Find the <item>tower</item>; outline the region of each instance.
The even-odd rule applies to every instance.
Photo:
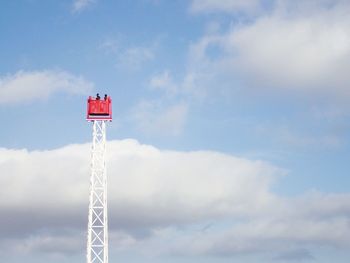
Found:
[[[87,263],[108,263],[108,235],[107,190],[107,183],[105,159],[106,147],[106,122],[111,121],[112,119],[112,103],[111,98],[106,95],[102,100],[98,93],[96,98],[89,97],[87,103],[87,120],[93,124],[93,137],[91,153],[91,170],[90,185],[89,208],[88,225],[87,248]]]

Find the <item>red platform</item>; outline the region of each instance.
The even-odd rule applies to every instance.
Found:
[[[87,120],[91,121],[96,120],[107,120],[111,121],[112,119],[112,101],[110,97],[104,98],[100,98],[100,99],[89,96],[88,100],[87,101]]]

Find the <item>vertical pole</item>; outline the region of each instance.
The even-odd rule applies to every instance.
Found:
[[[90,190],[89,212],[87,246],[87,263],[108,263],[108,239],[107,210],[107,184],[105,160],[106,144],[106,125],[104,120],[93,120],[93,139],[91,157],[91,167]]]

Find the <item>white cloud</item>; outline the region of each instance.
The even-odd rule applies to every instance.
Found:
[[[267,1],[261,0],[191,0],[190,10],[194,13],[222,13],[235,14],[239,13],[247,15],[247,17],[253,17],[257,15],[261,15],[265,12],[268,12],[272,9],[284,9],[290,11],[298,12],[300,14],[304,14],[311,11],[317,13],[320,7],[324,7],[328,8],[340,4],[347,4],[347,0],[309,0],[305,1],[283,0],[271,0]]]
[[[116,67],[129,70],[139,70],[146,63],[154,60],[155,56],[155,51],[158,45],[158,40],[156,40],[150,45],[127,45],[122,43],[123,36],[120,36],[116,38],[109,38],[100,43],[99,49],[104,50],[107,55],[113,55],[116,60]]]
[[[218,220],[207,221],[188,231],[181,231],[173,227],[163,228],[156,232],[152,246],[158,248],[164,253],[198,256],[208,255],[213,256],[223,256],[256,255],[260,254],[269,255],[273,258],[288,256],[292,259],[305,258],[313,258],[315,248],[331,248],[341,250],[348,250],[350,241],[349,234],[350,234],[349,215],[350,209],[349,194],[326,194],[314,193],[293,199],[278,198],[278,202],[273,202],[273,209],[267,209],[262,213],[243,219],[226,217],[223,224]]]
[[[229,213],[248,214],[255,213],[267,204],[272,197],[268,191],[268,187],[273,175],[279,173],[278,169],[259,161],[251,161],[213,152],[183,152],[161,151],[152,146],[142,145],[133,140],[108,142],[108,169],[111,213],[118,217],[119,224],[128,224],[133,221],[140,225],[149,222],[153,224],[159,223],[170,224],[178,222],[189,222],[204,218],[209,218]],[[0,150],[0,167],[4,176],[0,176],[0,183],[7,186],[0,194],[0,206],[2,210],[25,211],[32,209],[37,212],[49,215],[52,210],[66,210],[66,214],[75,213],[77,207],[83,208],[87,204],[89,169],[89,144],[83,145],[73,145],[50,151]],[[17,231],[13,221],[13,231]],[[136,215],[132,219],[129,215]]]
[[[251,86],[262,89],[273,89],[281,91],[286,90],[303,94],[332,96],[338,98],[349,98],[350,90],[347,84],[350,80],[346,70],[350,65],[350,20],[348,14],[350,5],[343,1],[337,1],[330,5],[328,1],[319,2],[313,1],[302,2],[280,1],[270,13],[261,14],[249,23],[245,23],[233,25],[226,33],[218,34],[208,34],[202,37],[197,43],[192,45],[188,75],[199,76],[196,80],[206,86],[207,80],[200,82],[201,76],[209,72],[219,85],[227,85],[230,81],[233,89],[238,81],[238,85]]]
[[[73,1],[72,10],[74,12],[80,12],[85,9],[89,6],[95,3],[98,0],[75,0]]]
[[[140,69],[143,64],[148,61],[152,61],[154,58],[154,52],[152,48],[148,47],[132,47],[126,49],[118,55],[118,66],[124,67],[129,69],[136,70]]]
[[[7,75],[0,77],[0,104],[20,103],[35,100],[44,100],[54,93],[59,92],[64,92],[70,94],[88,94],[93,88],[93,84],[87,81],[82,77],[73,75],[65,71],[55,70],[44,70],[42,71],[19,71],[12,75]]]
[[[57,255],[72,254],[77,253],[80,249],[80,251],[84,250],[85,244],[84,240],[85,236],[83,236],[79,231],[74,233],[54,235],[50,234],[42,234],[29,237],[24,239],[22,242],[17,240],[17,246],[15,243],[15,250],[20,251],[23,253],[41,252],[41,253]]]
[[[203,101],[208,98],[210,94],[222,95],[224,89],[222,85],[218,86],[218,81],[217,79],[218,75],[218,71],[213,72],[213,68],[208,66],[208,63],[204,60],[200,61],[197,58],[195,63],[193,59],[191,62],[190,69],[182,80],[176,80],[173,76],[170,71],[166,70],[159,74],[154,75],[150,78],[149,85],[150,89],[156,91],[160,91],[164,98],[168,99],[172,99],[174,101],[178,100],[182,100],[196,102]],[[197,65],[196,62],[199,62]]]
[[[120,45],[117,40],[110,38],[107,39],[100,43],[99,47],[98,47],[99,49],[104,51],[108,54],[113,54],[117,53],[120,47],[118,46]]]
[[[287,145],[292,147],[312,149],[316,151],[322,149],[333,149],[338,148],[344,145],[344,141],[340,134],[328,132],[323,134],[312,134],[314,135],[298,133],[294,130],[287,126],[280,126],[276,125],[271,126],[267,125],[259,125],[256,129],[256,133],[259,134],[259,137],[271,137],[275,143]]]
[[[332,10],[309,17],[291,19],[278,15],[261,19],[251,26],[244,26],[229,33],[224,40],[224,48],[227,53],[232,55],[232,61],[228,61],[235,70],[240,71],[253,77],[255,82],[283,89],[289,88],[314,92],[326,90],[330,93],[337,93],[341,96],[345,94],[350,95],[346,84],[349,80],[345,69],[350,65],[350,32],[349,28],[350,20],[341,10]]]
[[[269,221],[259,220],[244,224],[239,224],[234,227],[215,232],[203,233],[196,235],[187,236],[185,235],[177,240],[177,246],[174,247],[174,252],[179,254],[202,255],[231,256],[243,254],[248,255],[264,254],[269,253],[272,255],[280,254],[301,249],[310,249],[311,251],[316,247],[348,248],[349,239],[348,236],[350,232],[347,218],[327,220],[307,220],[293,221],[285,218],[280,221],[274,220]],[[310,257],[313,254],[308,253]]]
[[[175,136],[181,134],[186,124],[189,110],[188,102],[184,99],[187,92],[183,84],[179,85],[174,82],[172,75],[169,71],[166,70],[161,73],[153,75],[150,79],[148,83],[150,90],[158,92],[161,97],[159,100],[141,100],[134,107],[131,114],[136,127],[143,132],[154,135],[170,135]]]
[[[181,134],[186,123],[188,112],[188,105],[182,102],[169,105],[164,105],[164,103],[153,101],[148,101],[144,100],[139,103],[133,110],[132,115],[133,119],[140,130],[149,134],[164,135],[171,135],[175,136]]]
[[[248,12],[254,11],[260,7],[260,0],[193,0],[191,6],[191,11],[194,12],[229,12],[250,11]]]
[[[152,146],[140,144],[135,140],[109,141],[107,162],[108,167],[111,244],[118,244],[119,249],[161,253],[201,255],[219,255],[254,254],[274,251],[276,257],[285,255],[301,257],[296,251],[304,251],[303,256],[313,257],[307,250],[320,246],[339,248],[347,248],[350,241],[350,209],[349,194],[322,194],[316,192],[294,198],[282,198],[271,192],[271,185],[284,171],[262,161],[252,161],[216,152],[202,151],[192,152],[162,151]],[[21,253],[29,253],[33,251],[69,254],[81,249],[85,243],[84,231],[86,224],[88,200],[90,144],[67,146],[59,149],[47,151],[36,151],[0,149],[0,185],[6,186],[0,193],[0,228],[2,235],[0,239],[0,251],[12,246]],[[59,244],[71,244],[66,247]]]
[[[158,90],[163,91],[168,95],[174,95],[179,92],[179,87],[175,84],[169,71],[166,70],[160,74],[154,75],[150,80],[150,87],[155,90]]]

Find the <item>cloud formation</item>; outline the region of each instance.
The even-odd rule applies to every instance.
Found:
[[[45,70],[41,71],[19,71],[14,74],[10,74],[0,77],[0,104],[16,104],[25,102],[29,102],[33,100],[44,100],[53,94],[58,92],[62,92],[70,94],[87,94],[92,91],[94,85],[80,76],[76,76],[68,72],[60,70]]]
[[[74,13],[79,12],[80,12],[85,9],[89,6],[95,3],[98,0],[74,0],[72,6],[72,10]]]
[[[330,5],[330,1],[276,1],[271,11],[259,13],[256,17],[250,18],[252,22],[233,24],[225,33],[209,33],[203,36],[197,43],[193,44],[190,50],[190,59],[188,76],[196,76],[192,84],[206,88],[216,81],[226,87],[229,81],[235,86],[240,85],[262,89],[271,89],[315,96],[328,96],[338,98],[350,98],[350,91],[347,84],[350,80],[346,70],[350,65],[350,20],[347,14],[350,9],[349,3],[345,1],[335,1]],[[194,0],[193,5],[207,6],[209,10],[215,10],[219,5],[222,9],[229,10],[226,5],[241,2],[231,1],[204,1],[201,5]],[[212,80],[201,81],[202,77],[208,75]],[[254,0],[246,2],[252,4]]]
[[[146,64],[154,60],[156,55],[156,51],[159,44],[157,39],[150,45],[136,45],[126,44],[120,39],[107,39],[102,42],[99,47],[103,51],[110,56],[111,55],[116,56],[116,66],[120,69],[135,71],[139,70]]]
[[[165,92],[168,96],[172,96],[177,94],[179,91],[179,89],[173,80],[171,75],[169,71],[165,71],[163,72],[155,75],[151,77],[149,85],[150,85],[151,89]]]
[[[274,257],[282,259],[289,257],[313,257],[310,251],[316,246],[322,245],[335,248],[340,247],[348,247],[350,234],[350,209],[349,194],[325,194],[314,192],[293,198],[280,197],[271,191],[272,184],[286,172],[265,162],[248,160],[217,152],[205,151],[187,152],[163,151],[149,145],[143,145],[134,140],[112,141],[108,144],[108,167],[111,244],[118,245],[119,249],[129,249],[137,247],[138,251],[156,251],[163,253],[186,255],[226,255],[272,253]],[[21,252],[59,253],[68,255],[83,248],[85,240],[84,236],[87,220],[90,144],[72,145],[49,151],[36,151],[0,149],[1,185],[7,185],[0,194],[1,227],[0,250],[11,249]],[[56,245],[64,243],[65,238],[70,246],[60,246],[60,251],[55,250]]]
[[[154,58],[154,52],[152,48],[144,47],[130,47],[132,48],[128,48],[121,53],[118,58],[118,66],[125,67],[129,69],[138,70],[145,62],[152,61]]]
[[[251,213],[257,205],[267,203],[270,197],[268,186],[273,174],[278,173],[278,169],[259,161],[251,161],[213,152],[193,152],[185,153],[179,152],[161,151],[151,146],[141,145],[134,140],[110,141],[108,162],[109,184],[111,206],[126,213],[120,213],[117,217],[122,217],[130,212],[139,213],[133,220],[127,217],[118,221],[129,225],[134,219],[136,224],[143,224],[147,222],[161,222],[168,224],[179,222],[189,222],[197,218],[214,216],[228,213]],[[89,170],[89,145],[73,145],[50,151],[41,151],[13,150],[1,149],[1,161],[0,165],[6,176],[1,177],[1,183],[10,187],[2,191],[0,205],[2,209],[17,211],[42,208],[46,211],[61,209],[66,209],[65,213],[76,213],[76,208],[83,206],[87,202]],[[252,207],[248,208],[234,206],[240,201]],[[249,196],[246,192],[254,192],[254,196]],[[159,215],[150,211],[160,211]],[[174,212],[181,209],[182,213]],[[218,171],[217,166],[221,167]]]
[[[256,83],[264,83],[264,85],[283,89],[287,88],[307,91],[312,93],[322,92],[335,93],[339,96],[350,95],[346,84],[349,80],[345,69],[350,65],[350,49],[348,44],[350,41],[349,20],[341,6],[305,17],[289,17],[278,12],[272,16],[259,19],[255,24],[241,27],[231,32],[223,38],[223,49],[232,56],[232,61],[227,61],[236,70],[253,77]]]
[[[246,11],[250,12],[256,10],[259,6],[260,8],[260,0],[223,0],[219,1],[215,0],[193,0],[192,3],[191,7],[191,11],[197,13],[224,12],[233,12],[233,13],[237,12]]]
[[[137,104],[133,110],[132,117],[138,129],[148,134],[159,135],[165,135],[176,136],[180,134],[183,130],[187,120],[188,111],[188,107],[187,103],[183,102],[176,102],[171,105],[166,105],[161,101],[153,101],[143,100]]]

